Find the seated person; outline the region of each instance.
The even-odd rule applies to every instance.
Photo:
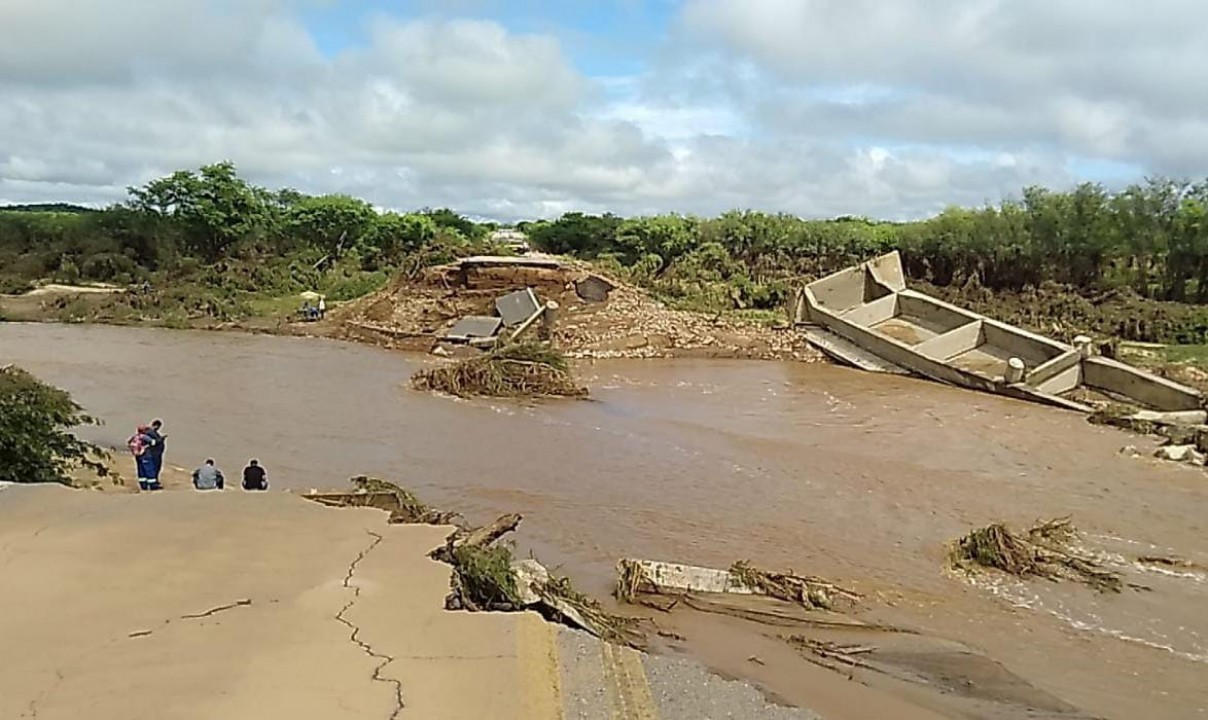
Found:
[[[199,491],[218,490],[224,489],[224,477],[220,469],[216,468],[214,459],[207,459],[204,464],[195,470],[192,475],[194,487]]]
[[[262,491],[267,490],[267,474],[263,467],[259,465],[258,460],[252,459],[244,470],[242,484],[244,490],[251,491]]]

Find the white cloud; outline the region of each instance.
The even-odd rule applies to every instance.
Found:
[[[491,21],[370,17],[367,45],[325,58],[296,17],[296,10],[318,0],[38,0],[7,0],[0,9],[0,203],[48,200],[107,202],[121,199],[125,187],[177,169],[230,158],[255,182],[313,192],[351,192],[386,207],[454,206],[468,213],[505,218],[555,214],[573,209],[627,213],[673,211],[712,213],[739,206],[812,215],[863,214],[897,218],[929,213],[952,203],[981,204],[1033,183],[1070,184],[1074,159],[1135,164],[1153,172],[1203,171],[1208,155],[1206,91],[1193,79],[1208,57],[1194,30],[1208,15],[1197,3],[1166,0],[1145,11],[1078,0],[942,3],[919,0],[690,0],[658,63],[640,77],[592,79],[578,71],[552,35],[516,34]]]
[[[825,133],[843,132],[939,144],[973,144],[992,147],[1047,147],[1050,152],[1137,163],[1159,173],[1203,173],[1208,165],[1208,136],[1171,132],[1208,115],[1208,88],[1196,77],[1208,63],[1208,45],[1202,38],[1208,7],[1197,0],[1157,0],[1148,4],[1081,0],[969,0],[959,3],[906,0],[688,0],[682,13],[682,29],[700,48],[719,52],[730,63],[753,63],[774,90],[763,95],[763,117],[772,129],[783,130],[786,123],[811,123]],[[856,105],[819,99],[808,88],[838,84],[900,90]]]

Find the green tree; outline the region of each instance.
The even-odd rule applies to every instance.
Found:
[[[285,230],[304,244],[333,257],[338,257],[342,251],[359,244],[370,232],[378,218],[376,211],[365,201],[345,195],[326,195],[315,197],[306,197],[295,202],[286,213]]]
[[[433,243],[436,238],[439,227],[430,216],[416,213],[402,214],[388,212],[377,217],[371,230],[365,238],[365,244],[373,249],[390,263],[397,263],[404,255],[416,252]]]
[[[46,385],[27,372],[14,366],[0,367],[0,481],[22,483],[69,483],[67,473],[72,465],[86,460],[94,446],[79,439],[69,431],[78,426],[96,423],[65,391]]]
[[[134,208],[178,221],[183,229],[186,249],[212,262],[223,256],[238,242],[262,232],[267,215],[263,194],[240,178],[233,163],[224,162],[202,167],[198,172],[179,171],[167,177],[154,180],[140,188],[130,188],[130,205]]]
[[[624,221],[617,230],[617,244],[626,255],[634,259],[647,255],[656,255],[663,260],[659,272],[665,271],[676,259],[690,251],[698,243],[696,219],[674,215],[657,216],[633,219]]]
[[[519,228],[527,234],[533,246],[550,253],[573,255],[589,259],[617,250],[616,233],[622,219],[610,214],[597,216],[574,212],[565,214],[554,222],[524,224]]]

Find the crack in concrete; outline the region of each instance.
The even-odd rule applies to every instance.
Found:
[[[242,607],[249,607],[253,604],[252,600],[247,598],[237,600],[231,603],[212,608],[203,612],[178,616],[177,620],[189,620],[204,619],[223,612]],[[138,638],[150,636],[158,630],[168,627],[174,620],[173,618],[167,618],[156,628],[139,630],[128,633],[128,638]]]
[[[62,670],[58,668],[55,669],[56,680],[47,688],[36,697],[30,700],[28,707],[28,717],[35,720],[39,717],[38,712],[39,704],[65,680]],[[22,718],[26,717],[26,713],[22,713]]]
[[[378,652],[371,646],[360,639],[361,628],[347,619],[346,614],[356,603],[360,596],[360,588],[352,583],[358,564],[384,540],[383,535],[367,530],[367,534],[374,539],[350,564],[342,584],[344,588],[352,590],[353,596],[336,615],[335,619],[350,630],[349,640],[360,648],[365,655],[378,662],[371,676],[372,681],[393,685],[395,706],[388,720],[397,720],[405,707],[402,684],[399,680],[384,677],[380,674],[395,658]]]
[[[252,600],[248,599],[241,599],[232,603],[219,606],[198,614],[188,614],[180,616],[180,619],[199,619],[209,617],[216,614],[240,607],[252,606]]]

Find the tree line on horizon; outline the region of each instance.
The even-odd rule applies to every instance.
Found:
[[[558,219],[519,223],[536,248],[589,260],[650,288],[666,300],[705,309],[781,307],[797,284],[891,250],[900,250],[910,278],[940,286],[978,286],[997,291],[1018,291],[1053,283],[1085,295],[1120,289],[1147,299],[1208,304],[1208,183],[1155,178],[1114,192],[1089,182],[1066,192],[1026,187],[1019,198],[980,208],[950,208],[926,220],[898,223],[850,217],[822,220],[738,209],[710,219],[672,214],[634,218],[569,212]],[[477,223],[449,209],[380,213],[366,201],[344,195],[310,196],[291,189],[267,190],[242,180],[233,164],[225,162],[173,174],[130,189],[128,201],[95,211],[68,205],[0,210],[0,291],[16,291],[40,279],[126,283],[187,278],[200,284],[233,285],[243,292],[284,292],[325,282],[344,283],[337,294],[353,296],[396,272],[488,250],[492,224]]]

